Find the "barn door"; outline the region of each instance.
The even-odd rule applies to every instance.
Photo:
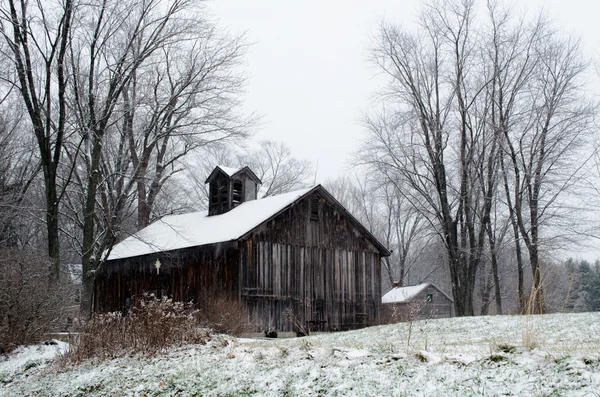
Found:
[[[309,324],[311,332],[322,332],[327,331],[327,322],[325,296],[325,286],[326,284],[324,266],[324,259],[321,254],[325,251],[313,246],[310,250],[310,292],[311,302],[309,310],[310,310],[310,320]]]

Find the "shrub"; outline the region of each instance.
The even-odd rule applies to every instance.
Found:
[[[125,352],[132,352],[146,354],[154,354],[167,347],[191,343],[206,343],[210,338],[209,331],[203,327],[199,320],[198,313],[191,304],[176,302],[166,298],[158,299],[151,295],[146,295],[133,299],[133,306],[127,314],[123,315],[119,312],[103,314],[95,314],[82,326],[79,336],[72,342],[70,350],[67,354],[67,361],[78,362],[87,358],[96,357],[103,359],[115,357]]]
[[[238,336],[250,331],[251,327],[248,321],[248,315],[243,303],[215,294],[208,294],[208,293],[198,299],[197,306],[198,310],[197,314],[199,323],[217,333],[221,333]]]
[[[45,334],[58,328],[59,322],[64,318],[63,314],[64,302],[68,297],[65,284],[61,282],[50,284],[49,279],[50,262],[48,258],[34,251],[12,248],[10,249],[0,249],[0,353],[7,352],[20,345],[37,343],[44,338]]]

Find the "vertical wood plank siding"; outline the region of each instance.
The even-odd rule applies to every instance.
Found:
[[[239,269],[238,265],[239,259],[237,244],[230,242],[154,254],[105,262],[97,271],[94,289],[94,310],[101,312],[122,310],[126,309],[127,299],[149,292],[159,297],[168,296],[177,301],[191,301],[207,293],[218,294],[236,299],[239,294],[238,273]],[[158,274],[155,265],[157,258],[161,264]]]
[[[310,197],[298,202],[294,207],[253,231],[242,246],[242,280],[241,298],[246,302],[251,322],[258,329],[272,329],[282,331],[329,331],[353,329],[376,323],[378,319],[381,293],[380,285],[381,269],[378,249],[339,212],[315,192],[319,201],[319,220],[310,219]]]

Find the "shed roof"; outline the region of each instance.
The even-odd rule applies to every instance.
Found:
[[[454,300],[444,292],[431,283],[422,283],[414,286],[399,287],[395,287],[387,293],[382,297],[382,303],[401,303],[408,302],[429,286],[433,287],[449,300],[451,303]]]
[[[229,176],[231,177],[232,176],[243,169],[243,167],[238,168],[228,167],[220,165],[216,166],[221,169],[223,171]]]
[[[418,285],[413,286],[401,287],[396,287],[391,290],[382,297],[382,303],[400,303],[409,301],[425,289],[431,283],[423,283]]]

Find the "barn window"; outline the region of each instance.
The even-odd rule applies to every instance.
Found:
[[[228,198],[228,182],[225,178],[221,182],[219,189],[219,203],[224,206],[227,206]]]
[[[427,294],[426,301],[428,302],[432,302],[433,300],[433,294]]]
[[[315,196],[311,196],[310,199],[310,219],[313,220],[319,220],[319,202],[317,197]]]
[[[217,203],[218,201],[219,186],[217,182],[216,181],[212,181],[210,185],[211,203]]]
[[[233,204],[236,205],[240,204],[242,200],[242,181],[237,180],[233,182],[233,194],[232,192],[233,200]]]

